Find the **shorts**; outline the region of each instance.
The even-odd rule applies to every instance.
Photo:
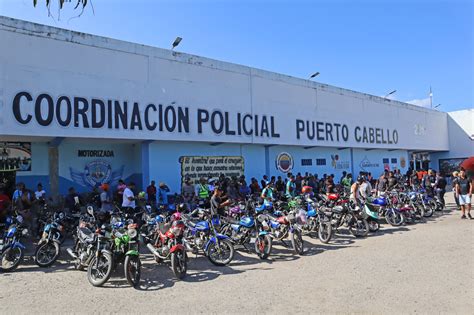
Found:
[[[471,204],[471,198],[467,194],[465,195],[459,195],[459,204],[462,205],[466,205]]]

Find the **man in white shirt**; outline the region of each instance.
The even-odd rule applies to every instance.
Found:
[[[122,207],[125,208],[132,208],[134,209],[136,207],[134,194],[133,191],[134,187],[135,189],[135,184],[132,182],[130,182],[125,190],[124,189],[123,196]]]
[[[39,200],[45,198],[46,193],[41,183],[40,182],[37,186],[37,191],[35,191],[35,196],[36,200]]]

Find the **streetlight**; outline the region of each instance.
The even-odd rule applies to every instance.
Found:
[[[397,92],[397,90],[394,90],[392,91],[386,95],[385,96],[384,98],[386,98],[391,95]]]
[[[310,79],[314,78],[320,74],[320,72],[316,72],[312,74],[309,78]]]
[[[176,37],[176,38],[172,45],[172,49],[171,47],[172,50],[179,45],[182,40],[182,38],[180,37]]]

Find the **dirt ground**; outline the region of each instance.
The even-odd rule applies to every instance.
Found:
[[[454,210],[452,194],[448,194],[448,210],[442,214],[438,213],[424,223],[394,228],[384,224],[379,232],[364,239],[356,239],[343,229],[329,245],[323,245],[317,239],[305,238],[307,251],[304,256],[295,256],[282,246],[276,246],[270,259],[261,262],[255,255],[239,252],[229,267],[215,267],[204,257],[191,257],[189,264],[189,275],[182,281],[175,281],[168,265],[157,265],[148,254],[143,256],[142,284],[139,290],[128,287],[120,268],[104,288],[94,288],[87,282],[86,273],[74,270],[65,253],[57,264],[47,269],[40,269],[28,258],[14,273],[0,273],[0,314],[35,313],[108,313],[145,314],[169,312],[179,313],[341,313],[399,314],[404,313],[443,313],[474,314],[474,220],[461,220],[459,211]]]

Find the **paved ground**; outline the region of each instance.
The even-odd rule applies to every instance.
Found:
[[[104,288],[92,288],[86,278],[86,273],[73,270],[66,259],[50,269],[41,269],[27,260],[18,271],[10,274],[0,274],[0,314],[25,313],[151,313],[171,312],[180,313],[403,313],[445,313],[474,314],[474,220],[460,220],[459,211],[449,211],[442,215],[438,214],[423,224],[394,228],[384,225],[380,232],[365,239],[356,239],[347,234],[338,235],[336,240],[330,245],[322,245],[316,240],[308,239],[308,253],[302,257],[294,256],[282,247],[276,247],[275,255],[268,261],[261,261],[254,256],[246,254],[238,254],[235,261],[228,267],[214,267],[203,257],[190,259],[190,271],[185,281],[173,281],[171,270],[165,265],[157,265],[147,256],[144,261],[143,282],[140,290],[129,288],[118,272]]]

